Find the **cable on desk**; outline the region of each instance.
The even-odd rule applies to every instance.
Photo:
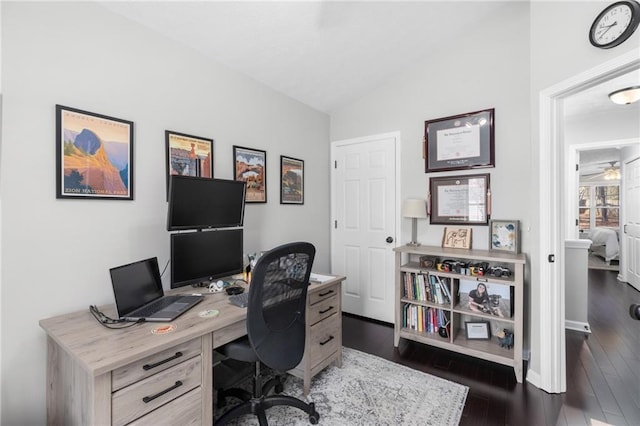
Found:
[[[121,329],[130,327],[145,321],[144,319],[140,319],[134,322],[128,322],[124,320],[120,319],[113,319],[107,316],[103,313],[94,305],[90,305],[89,310],[95,319],[102,325],[107,328],[112,329]],[[119,323],[121,325],[114,326]]]

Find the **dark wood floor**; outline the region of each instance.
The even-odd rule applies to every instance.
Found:
[[[589,322],[593,332],[588,337],[583,333],[567,331],[567,392],[563,394],[549,394],[527,383],[518,384],[510,368],[403,339],[397,349],[393,347],[393,329],[391,325],[371,321],[347,314],[343,316],[343,346],[356,349],[468,386],[469,392],[460,425],[595,425],[602,424],[640,426],[640,321],[634,321],[628,314],[630,303],[640,303],[640,293],[630,286],[616,281],[617,273],[612,271],[589,270]]]

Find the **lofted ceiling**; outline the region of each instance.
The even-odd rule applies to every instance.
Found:
[[[430,52],[444,40],[458,37],[473,24],[505,11],[510,2],[498,1],[347,1],[97,1],[104,7],[164,35],[315,109],[328,113],[359,98],[415,64],[427,60]],[[640,118],[640,102],[633,105],[615,105],[606,97],[612,90],[640,84],[640,71],[634,71],[568,97],[565,101],[566,118],[586,119],[593,114],[610,113],[622,108],[635,109]],[[590,173],[604,161],[609,161],[618,154],[615,150],[590,153],[594,158],[585,169]]]

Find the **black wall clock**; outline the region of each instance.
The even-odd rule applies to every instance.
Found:
[[[608,49],[619,45],[629,38],[637,28],[640,21],[640,3],[634,0],[626,0],[613,3],[605,8],[595,19],[589,31],[589,39],[592,45],[599,48]]]

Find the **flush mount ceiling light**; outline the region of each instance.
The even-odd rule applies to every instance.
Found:
[[[640,86],[636,85],[615,91],[608,95],[612,102],[622,105],[625,104],[630,104],[636,102],[640,99]]]

